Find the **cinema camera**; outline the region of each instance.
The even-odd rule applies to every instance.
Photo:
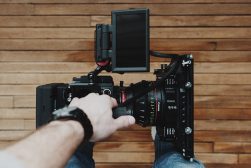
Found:
[[[47,84],[37,87],[36,108],[36,126],[38,127],[49,122],[52,117],[52,112],[57,109],[67,106],[71,101],[75,97],[81,98],[92,92],[109,95],[115,98],[119,104],[117,108],[113,109],[113,117],[116,118],[122,115],[131,115],[135,117],[136,123],[142,126],[156,126],[157,133],[162,141],[169,141],[174,143],[178,152],[182,154],[185,159],[192,161],[194,156],[193,137],[194,133],[193,124],[193,110],[194,106],[193,93],[193,60],[192,55],[187,55],[165,54],[149,50],[149,9],[130,9],[128,10],[120,10],[112,11],[112,25],[100,24],[96,25],[95,38],[95,59],[97,64],[97,68],[86,76],[74,77],[72,82],[68,84],[58,83]],[[158,57],[171,58],[170,64],[162,64],[160,69],[155,69],[156,81],[142,81],[128,86],[123,86],[123,81],[120,81],[120,86],[114,86],[113,78],[110,76],[97,76],[102,71],[121,73],[130,72],[149,72],[150,55]]]

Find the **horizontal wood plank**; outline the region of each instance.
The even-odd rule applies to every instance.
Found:
[[[239,86],[233,85],[195,85],[194,88],[194,94],[197,95],[203,95],[220,96],[235,95],[250,96],[251,94],[251,85],[237,85]]]
[[[5,96],[12,95],[35,95],[36,91],[36,89],[37,85],[0,85],[0,95],[7,95]]]
[[[248,131],[195,131],[195,141],[204,142],[220,141],[223,142],[246,142],[250,141],[251,136],[251,132],[250,130]]]
[[[250,164],[251,156],[251,154],[239,154],[239,163],[244,164]]]
[[[0,9],[0,15],[110,15],[111,10],[121,9],[136,8],[149,8],[152,15],[208,15],[230,15],[237,14],[235,15],[246,14],[250,14],[251,8],[249,4],[221,4],[215,3],[217,4],[206,4],[208,5],[200,4],[118,4],[59,4],[1,4]]]
[[[59,40],[61,39],[4,39],[0,40],[0,50],[47,50],[93,50],[94,48],[93,43],[93,39],[88,39],[90,40],[84,39],[66,39],[68,40],[63,39]]]
[[[194,112],[195,118],[195,119],[199,120],[198,119],[202,120],[209,119],[220,119],[237,120],[251,120],[251,109],[206,109],[196,108]]]
[[[36,116],[35,109],[33,108],[0,108],[0,119],[25,119],[34,120]]]
[[[1,119],[0,122],[0,129],[3,130],[34,130],[35,128],[35,121],[33,120],[11,120]]]
[[[94,62],[94,51],[0,51],[0,61],[3,62]],[[192,54],[195,62],[251,62],[251,51],[160,51],[164,53],[183,54]],[[155,57],[151,57],[151,62],[162,62],[166,61],[169,62],[170,60],[168,59]]]
[[[35,96],[14,96],[14,107],[17,108],[28,108],[35,107],[36,101],[36,100]]]
[[[195,128],[195,130],[212,130],[218,131],[222,130],[229,131],[247,131],[251,130],[251,121],[237,121],[219,120],[195,120],[194,126]],[[228,126],[231,125],[231,127]]]
[[[251,38],[251,28],[199,28],[151,28],[150,33],[151,38],[161,38],[165,39],[172,38],[180,39],[187,38],[209,38],[207,39],[214,38],[237,39],[243,38],[243,39],[247,38]],[[21,38],[28,39],[38,38],[43,39],[83,39],[94,38],[94,34],[95,28],[0,28],[0,38],[7,39],[5,38],[12,39],[17,39]]]
[[[237,164],[238,162],[238,156],[237,154],[233,154],[217,153],[199,153],[198,155],[197,153],[197,158],[203,162],[204,163],[212,163],[225,164],[223,163],[228,164]]]
[[[152,39],[150,48],[155,50],[182,51],[186,50],[201,51],[211,51],[215,50],[220,51],[224,50],[225,51],[234,51],[238,50],[249,51],[251,50],[251,39]],[[7,50],[28,50],[33,51],[40,50],[38,51],[45,50],[60,50],[69,51],[74,50],[72,51],[79,50],[94,50],[94,43],[93,39],[0,39],[0,50],[6,51]]]
[[[25,63],[8,63],[2,62],[4,63],[0,63],[0,71],[3,72],[10,72],[21,73],[19,72],[28,73],[72,73],[91,72],[89,71],[95,69],[96,65],[95,63],[84,62],[65,63],[49,62],[45,62],[37,63],[39,62]],[[195,63],[194,72],[197,73],[222,73],[226,74],[231,73],[251,73],[251,63]],[[150,71],[153,72],[155,68],[156,69],[160,68],[160,63],[155,63],[150,63]],[[161,62],[164,64],[167,62]]]
[[[24,27],[53,27],[57,28],[62,27],[86,27],[90,26],[90,17],[88,16],[0,16],[0,27],[13,27],[17,28]]]
[[[251,25],[250,16],[150,16],[150,26],[153,27],[175,27],[173,26],[182,27],[196,27],[194,26],[203,27],[221,27],[225,26],[236,27],[242,27],[249,26]],[[91,16],[91,26],[95,26],[97,24],[111,24],[111,17],[109,16]]]
[[[208,168],[250,168],[251,164],[222,164],[218,163],[220,164],[216,164],[210,163],[212,164],[206,164],[204,165]]]
[[[91,0],[21,0],[23,1],[15,0],[1,0],[0,3],[51,3],[56,4],[67,3],[75,3],[79,4],[84,3],[89,3],[87,4],[94,3],[102,4],[109,3],[117,3],[121,4],[126,3],[182,3],[180,4],[187,3],[227,3],[251,3],[251,1],[249,0],[147,0],[149,1],[141,0],[97,0],[94,2]]]
[[[204,96],[195,96],[195,107],[198,108],[209,108],[207,109],[214,108],[212,109],[217,108],[251,108],[251,97],[241,96]]]
[[[0,96],[0,108],[9,108],[13,107],[13,97],[11,96]]]
[[[216,152],[233,153],[251,153],[251,143],[247,142],[215,142],[214,145],[214,151]]]
[[[110,15],[110,11],[118,9],[139,8],[148,8],[151,10],[151,14],[154,15],[200,15],[198,14],[205,15],[216,15],[216,14],[220,15],[241,14],[250,14],[251,5],[241,4],[209,4],[205,5],[201,4],[118,4],[82,4],[59,4],[55,5],[41,4],[36,5],[35,3],[33,14],[38,15],[98,15]],[[13,11],[8,11],[8,14],[12,14]]]

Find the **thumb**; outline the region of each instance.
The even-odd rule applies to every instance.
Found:
[[[126,115],[128,116],[121,116],[118,118],[114,120],[115,124],[116,130],[119,129],[129,127],[131,125],[135,124],[135,118],[132,116]]]

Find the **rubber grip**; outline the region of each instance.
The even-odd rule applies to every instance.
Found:
[[[118,107],[114,109],[113,110],[113,118],[117,118],[121,116],[128,115],[132,115],[130,111],[126,109],[128,108],[124,107]]]

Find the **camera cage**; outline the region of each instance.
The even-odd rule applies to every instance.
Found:
[[[193,121],[193,82],[193,58],[191,54],[185,55],[169,54],[165,54],[154,51],[150,51],[148,47],[149,56],[151,55],[157,57],[170,58],[171,60],[169,65],[163,65],[161,70],[165,69],[166,70],[163,74],[160,79],[156,79],[156,81],[149,84],[142,90],[132,97],[123,102],[118,105],[118,108],[114,109],[114,117],[116,118],[122,115],[131,115],[127,114],[123,107],[127,106],[144,95],[158,87],[162,85],[170,75],[172,75],[178,71],[181,67],[187,70],[182,76],[183,80],[181,85],[180,93],[186,97],[188,102],[184,108],[185,109],[180,111],[179,121],[182,123],[180,127],[181,131],[177,132],[176,143],[176,147],[179,152],[183,155],[185,159],[192,161],[194,156],[193,136],[194,132]],[[98,24],[96,25],[95,40],[95,49],[96,51],[95,56],[95,60],[97,65],[96,69],[88,73],[87,77],[82,75],[80,78],[73,78],[73,82],[67,86],[66,84],[50,84],[46,87],[40,86],[37,89],[37,100],[40,104],[37,105],[37,128],[42,123],[47,120],[46,117],[51,115],[48,113],[41,115],[41,109],[45,107],[48,108],[47,112],[50,110],[48,106],[54,106],[53,104],[52,97],[59,97],[63,95],[55,95],[56,93],[55,89],[50,89],[59,87],[63,85],[68,87],[76,84],[81,84],[81,81],[88,82],[90,86],[95,86],[99,81],[98,75],[103,71],[111,72],[124,73],[124,69],[118,72],[112,63],[116,54],[110,49],[114,46],[111,46],[111,34],[114,28],[112,25]],[[169,134],[173,131],[165,127],[158,127],[156,132],[161,132],[164,136]],[[131,72],[138,72],[142,70],[137,68],[135,69],[132,68]],[[143,70],[149,70],[149,66]],[[80,83],[73,83],[79,80]],[[51,100],[46,100],[49,96]],[[157,74],[158,70],[153,73]],[[163,136],[159,138],[163,140]],[[147,63],[150,63],[149,58]],[[49,105],[43,106],[48,103]],[[185,89],[186,91],[182,90]]]

